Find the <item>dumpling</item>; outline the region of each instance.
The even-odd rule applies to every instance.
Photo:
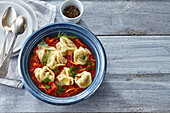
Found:
[[[65,37],[61,37],[60,40],[61,43],[65,43],[67,46],[67,50],[73,50],[77,49],[77,47],[69,38]]]
[[[66,37],[61,37],[60,40],[61,41],[56,44],[57,51],[58,51],[62,52],[63,56],[70,55],[71,51],[73,51],[77,49],[77,47],[71,40]]]
[[[64,67],[63,71],[60,73],[61,74],[56,77],[57,81],[57,85],[63,85],[61,86],[66,85],[73,85],[74,83],[73,78],[69,76],[70,74],[69,75],[70,71],[69,68],[65,67]]]
[[[36,54],[37,53],[40,60],[41,61],[44,57],[46,52],[48,51],[49,52],[56,51],[56,48],[49,46],[38,46],[38,50],[36,50]]]
[[[53,69],[59,66],[64,66],[67,62],[67,61],[63,56],[61,52],[56,51],[52,52],[49,56],[49,57],[47,61],[47,66],[51,68],[52,69]]]
[[[57,51],[66,52],[67,51],[67,47],[66,43],[58,42],[56,45]]]
[[[36,68],[34,71],[35,76],[39,82],[41,82],[40,75],[42,68]]]
[[[71,77],[69,77],[63,74],[61,74],[57,76],[57,85],[62,85],[60,86],[67,85],[73,85],[74,83],[73,78]]]
[[[46,66],[42,67],[44,68],[37,68],[34,70],[35,76],[39,82],[41,82],[45,80],[47,76],[51,81],[54,81],[55,75],[53,71],[49,68]]]
[[[78,50],[77,48],[74,52],[74,62],[77,64],[85,65],[87,60],[88,60],[89,55],[91,55],[91,53],[87,48],[83,48],[81,45],[81,48],[80,46]]]
[[[64,67],[64,68],[60,74],[65,74],[66,76],[70,76],[70,69],[66,67]]]
[[[35,51],[37,52],[35,53],[37,53],[40,60],[40,62],[43,58],[45,54],[45,49],[39,49]]]
[[[75,83],[81,88],[85,88],[89,86],[92,82],[91,73],[86,71],[83,71],[83,72],[77,75],[76,75],[75,79]]]

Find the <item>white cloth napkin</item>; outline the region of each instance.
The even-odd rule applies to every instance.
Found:
[[[50,23],[54,23],[55,22],[56,12],[56,6],[53,5],[45,2],[43,1],[27,0],[22,0],[25,2],[33,9],[37,17],[38,25],[40,27],[41,27]],[[23,85],[20,79],[18,71],[18,56],[11,58],[10,62],[7,76],[4,78],[0,78],[0,84],[1,84],[13,87],[22,89],[23,87]]]

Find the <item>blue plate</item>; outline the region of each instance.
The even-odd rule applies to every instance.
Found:
[[[102,45],[95,35],[91,32],[85,28],[79,25],[71,23],[53,23],[41,28],[37,30],[30,36],[28,38],[23,45],[20,51],[18,63],[18,67],[20,76],[23,83],[26,89],[33,95],[39,99],[43,101],[51,104],[60,105],[67,105],[79,102],[84,100],[95,92],[102,82],[104,78],[106,71],[106,67],[107,65],[105,52]],[[72,34],[88,45],[91,49],[95,56],[96,62],[96,69],[95,76],[91,85],[83,91],[80,93],[74,96],[70,97],[62,98],[50,96],[44,93],[35,85],[30,76],[29,71],[29,60],[30,54],[35,46],[41,41],[47,37],[50,36],[57,36],[59,32],[64,32],[70,35]]]

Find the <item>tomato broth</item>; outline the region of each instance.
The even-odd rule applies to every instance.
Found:
[[[66,62],[65,66],[59,66],[52,70],[55,74],[55,78],[54,81],[50,81],[49,79],[45,79],[44,81],[40,82],[36,78],[34,70],[37,68],[41,68],[44,66],[41,62],[37,53],[36,52],[38,49],[39,44],[36,45],[32,51],[29,62],[29,71],[32,79],[37,87],[43,92],[49,95],[57,97],[68,97],[73,96],[80,93],[81,92],[87,88],[80,88],[74,81],[74,84],[70,85],[59,85],[55,82],[57,81],[56,77],[60,75],[60,74],[64,68],[64,67],[68,67],[70,70],[74,70],[75,76],[78,74],[83,72],[84,71],[90,72],[92,80],[94,79],[96,67],[96,63],[94,55],[90,48],[84,43],[79,39],[75,37],[65,35],[67,36],[64,37],[66,37],[72,41],[77,47],[78,48],[80,47],[87,48],[92,54],[88,56],[88,62],[84,65],[78,65],[74,63],[74,51],[71,51],[71,55],[65,55],[64,58],[67,59],[67,64]],[[60,42],[60,37],[58,36],[54,37],[47,37],[47,38],[43,40],[43,43],[49,46],[55,47],[56,49],[56,44]]]

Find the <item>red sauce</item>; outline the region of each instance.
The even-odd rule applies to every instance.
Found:
[[[37,68],[42,68],[42,66],[37,54],[36,51],[38,48],[38,44],[33,50],[31,55],[30,57],[29,66],[29,70],[31,77],[35,84],[40,90],[49,95],[59,97],[68,97],[73,96],[80,93],[81,92],[86,89],[84,89],[80,88],[74,81],[74,83],[73,85],[67,86],[62,86],[62,91],[60,93],[56,92],[60,89],[61,86],[56,85],[56,80],[53,82],[46,83],[44,82],[39,83],[35,76],[34,71]],[[44,40],[48,46],[51,46],[56,47],[56,45],[60,40],[60,38],[52,37],[48,37]],[[89,70],[87,69],[85,70],[91,73],[92,79],[93,80],[95,75],[96,65],[94,54],[93,54],[89,56],[89,60],[91,61],[94,67],[94,68]],[[68,67],[68,68],[72,66],[72,67],[76,66],[74,64],[70,62],[70,60],[73,61],[73,55],[68,55],[70,56],[63,56],[67,59],[67,63],[66,66],[59,67],[58,69],[60,72],[62,71],[64,67]],[[88,49],[92,52],[89,47],[78,39],[79,38],[73,39],[69,38],[77,47],[78,49],[81,46]],[[78,71],[89,66],[88,64],[85,65],[76,65],[79,69],[79,70],[74,72],[79,73],[84,72],[82,71]],[[50,87],[48,90],[45,86],[45,84],[50,85]],[[55,73],[55,78],[61,73]],[[74,55],[74,52],[73,53]]]

